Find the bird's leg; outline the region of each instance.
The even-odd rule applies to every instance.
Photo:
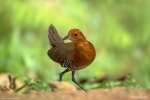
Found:
[[[72,71],[72,81],[77,85],[83,90],[86,92],[87,90],[82,87],[76,80],[74,76],[75,72],[76,71]]]
[[[62,78],[65,73],[71,71],[67,69],[65,70],[59,74],[59,78],[61,82],[62,80]]]

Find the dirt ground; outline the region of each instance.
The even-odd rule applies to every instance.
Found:
[[[105,89],[99,89],[91,90],[87,92],[81,91],[82,90],[74,91],[65,91],[47,92],[35,92],[27,94],[11,93],[0,92],[0,99],[3,100],[150,100],[150,89],[148,90],[139,89],[135,88],[127,87],[113,87],[115,88]]]

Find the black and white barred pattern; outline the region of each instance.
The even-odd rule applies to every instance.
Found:
[[[78,69],[78,67],[74,65],[72,61],[70,59],[66,59],[62,62],[64,63],[61,63],[61,66],[66,68],[72,71],[74,71]]]

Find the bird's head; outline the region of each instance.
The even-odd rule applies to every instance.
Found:
[[[71,29],[68,33],[68,35],[62,39],[65,40],[70,39],[72,42],[77,43],[86,41],[86,38],[79,29]]]

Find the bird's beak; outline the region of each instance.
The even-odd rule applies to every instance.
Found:
[[[68,35],[64,37],[63,40],[71,39],[71,36]]]

